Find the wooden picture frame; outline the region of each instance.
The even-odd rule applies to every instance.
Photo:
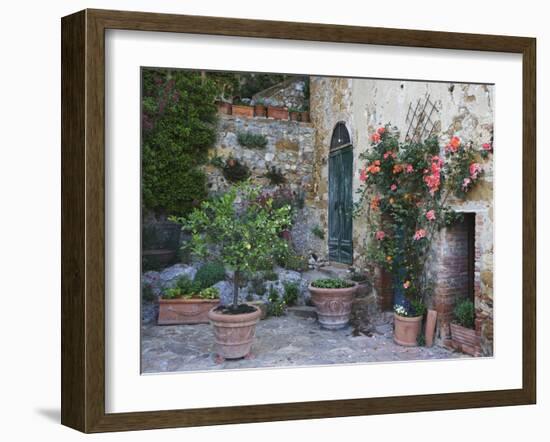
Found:
[[[536,78],[536,40],[532,38],[316,24],[100,10],[84,10],[62,19],[62,339],[62,424],[86,432],[97,432],[317,418],[529,404],[536,402]],[[105,158],[105,29],[150,31],[331,42],[513,53],[522,55],[523,77],[523,156],[531,161],[523,161],[523,337],[523,384],[519,389],[291,403],[109,414],[105,412]]]

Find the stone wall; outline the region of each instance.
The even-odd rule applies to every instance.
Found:
[[[316,131],[313,124],[259,117],[248,118],[220,115],[218,126],[218,135],[216,145],[208,152],[211,157],[220,156],[223,160],[232,157],[249,166],[252,180],[272,191],[276,190],[278,186],[270,185],[269,179],[264,176],[268,167],[275,167],[281,170],[287,182],[282,187],[291,191],[298,198],[304,198],[304,207],[296,212],[292,237],[297,253],[307,256],[312,253],[325,255],[322,250],[324,242],[312,233],[313,226],[322,225],[315,207],[309,206],[314,190],[312,184]],[[213,193],[227,189],[230,185],[219,168],[212,165],[207,165],[209,190]],[[242,147],[238,141],[238,132],[248,132],[264,135],[267,140],[267,147],[260,149]]]

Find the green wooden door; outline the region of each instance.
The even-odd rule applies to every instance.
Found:
[[[351,145],[348,145],[331,150],[329,158],[329,233],[328,237],[329,253],[329,260],[352,265],[353,257],[352,232],[353,201],[352,194],[353,160],[353,149]]]

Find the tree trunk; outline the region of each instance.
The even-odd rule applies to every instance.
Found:
[[[239,285],[240,272],[237,270],[235,270],[233,278],[233,307],[236,308],[238,307],[238,303]]]

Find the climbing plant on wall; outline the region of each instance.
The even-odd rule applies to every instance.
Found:
[[[160,69],[143,69],[142,74],[142,195],[144,208],[158,214],[184,215],[196,204],[206,197],[206,177],[200,168],[207,160],[207,150],[215,141],[216,106],[214,104],[217,88],[213,82],[196,71]]]
[[[442,157],[437,137],[432,137],[424,141],[400,143],[396,130],[388,125],[377,129],[371,139],[371,148],[360,156],[366,163],[360,171],[360,199],[355,208],[355,214],[366,212],[368,229],[372,236],[369,240],[367,251],[370,259],[388,270],[393,276],[394,290],[404,293],[403,309],[415,309],[426,293],[428,283],[425,267],[427,255],[435,232],[456,220],[460,215],[453,211],[448,202],[450,197],[462,199],[478,182],[483,173],[481,162],[489,149],[485,144],[481,150],[475,149],[472,143],[464,143],[455,135],[445,147],[445,158]]]

